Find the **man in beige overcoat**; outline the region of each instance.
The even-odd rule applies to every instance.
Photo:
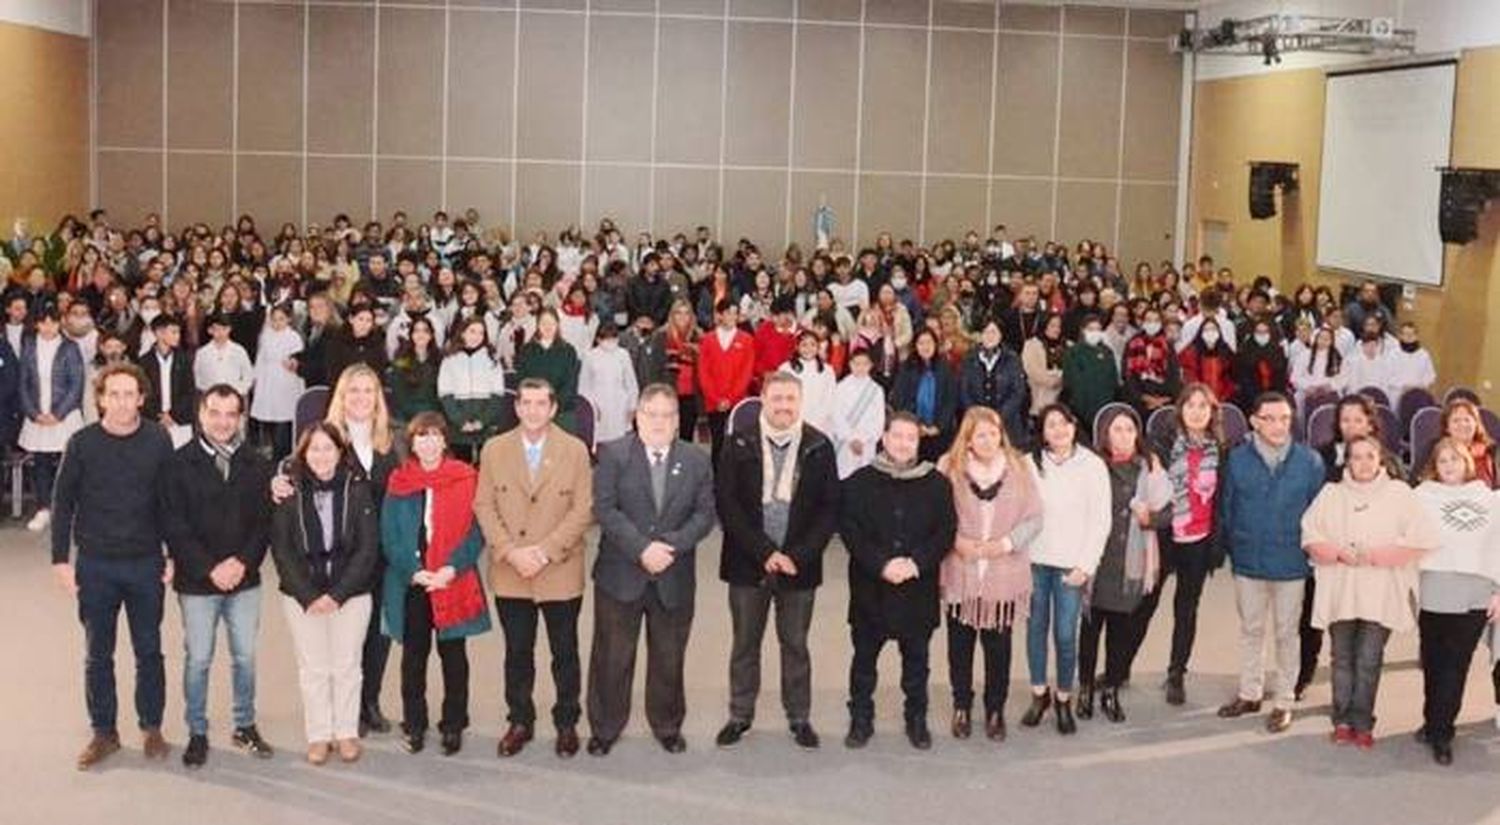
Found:
[[[487,442],[482,450],[475,510],[490,556],[490,580],[505,641],[504,686],[509,725],[497,748],[501,757],[515,756],[533,738],[536,713],[533,696],[538,613],[546,621],[557,699],[553,712],[558,757],[573,757],[580,747],[576,727],[580,714],[581,673],[577,627],[585,578],[583,535],[592,522],[592,467],[588,447],[553,422],[558,409],[554,390],[545,380],[531,378],[521,381],[515,406],[520,426]]]

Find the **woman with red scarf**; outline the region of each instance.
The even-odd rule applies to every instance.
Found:
[[[410,457],[390,475],[381,515],[382,548],[387,564],[383,585],[384,630],[402,645],[401,680],[403,707],[403,747],[413,755],[423,749],[428,720],[426,696],[427,664],[435,635],[445,689],[439,728],[443,753],[451,756],[462,748],[462,733],[468,724],[468,680],[467,637],[489,631],[491,622],[477,564],[484,542],[472,509],[479,475],[473,467],[447,455],[447,426],[441,414],[423,411],[413,418],[406,430]]]

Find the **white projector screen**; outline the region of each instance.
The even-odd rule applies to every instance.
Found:
[[[1317,248],[1318,266],[1426,285],[1442,284],[1443,258],[1438,219],[1441,176],[1436,167],[1449,165],[1455,65],[1452,61],[1421,66],[1331,74],[1327,77]]]

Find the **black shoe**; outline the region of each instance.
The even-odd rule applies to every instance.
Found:
[[[461,731],[443,731],[440,738],[441,751],[444,756],[451,756],[456,754],[461,751],[462,747],[463,737]]]
[[[384,734],[390,732],[391,728],[390,722],[382,713],[378,703],[371,703],[363,706],[360,716],[359,724],[361,739],[368,733],[377,733]]]
[[[820,747],[820,738],[809,722],[798,722],[790,724],[790,731],[796,745],[804,749],[812,750]]]
[[[257,758],[264,759],[271,759],[274,755],[274,749],[262,738],[255,725],[236,729],[233,735],[232,742],[236,747]]]
[[[1040,694],[1033,693],[1031,703],[1028,709],[1021,718],[1021,724],[1026,727],[1037,727],[1045,716],[1052,703],[1052,692],[1048,691]]]
[[[988,711],[986,715],[985,730],[987,738],[995,742],[1003,742],[1007,737],[1006,725],[1002,711]]]
[[[1444,766],[1452,765],[1453,755],[1451,743],[1438,743],[1434,742],[1431,747],[1434,760],[1437,764]]]
[[[425,732],[419,731],[414,732],[406,731],[402,733],[401,746],[408,754],[416,754],[421,752],[425,746]]]
[[[1416,742],[1420,744],[1429,745],[1433,744],[1427,732],[1427,730],[1424,725],[1413,732],[1413,737]]]
[[[599,757],[607,756],[613,745],[613,740],[606,740],[596,736],[591,736],[587,742],[586,747],[587,753],[592,756]]]
[[[1071,700],[1063,700],[1059,699],[1056,706],[1056,726],[1060,735],[1071,735],[1076,733],[1077,728]]]
[[[686,749],[686,743],[684,738],[679,734],[672,734],[667,736],[659,737],[658,740],[663,749],[670,754],[682,754]]]
[[[715,740],[717,747],[725,748],[730,747],[740,742],[744,735],[750,730],[751,726],[749,722],[731,719],[720,729]]]
[[[207,737],[203,735],[191,735],[181,760],[186,768],[195,769],[202,767],[205,763],[208,755],[209,745]]]
[[[846,748],[853,749],[860,749],[866,746],[873,734],[873,726],[871,722],[862,720],[853,720],[844,741]]]
[[[1102,692],[1100,702],[1102,714],[1112,723],[1121,723],[1125,721],[1126,716],[1120,703],[1118,687],[1107,687]]]
[[[1077,719],[1084,720],[1092,719],[1094,714],[1095,698],[1095,688],[1093,684],[1088,682],[1082,682],[1079,687],[1075,702],[1075,710]]]
[[[1186,698],[1185,694],[1184,677],[1180,674],[1169,676],[1165,684],[1166,701],[1169,705],[1178,706],[1185,704]]]
[[[907,738],[912,746],[919,750],[929,750],[932,745],[932,739],[925,718],[915,718],[907,721],[905,729]]]

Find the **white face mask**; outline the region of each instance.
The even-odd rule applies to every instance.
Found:
[[[1220,334],[1215,331],[1207,331],[1202,334],[1202,339],[1205,344],[1211,347],[1216,345],[1220,339]]]
[[[1103,342],[1104,338],[1104,334],[1102,330],[1092,329],[1087,329],[1083,331],[1084,340],[1087,344],[1096,346]]]
[[[148,326],[154,319],[160,315],[160,309],[142,309],[140,312],[140,317]]]
[[[906,278],[903,276],[898,276],[891,279],[890,283],[894,290],[900,291],[906,288],[908,283]]]
[[[1254,339],[1257,344],[1261,346],[1265,346],[1269,344],[1271,340],[1270,334],[1266,333],[1254,333]]]
[[[1149,321],[1142,324],[1142,330],[1146,335],[1151,336],[1157,335],[1161,331],[1162,327],[1161,322]]]

